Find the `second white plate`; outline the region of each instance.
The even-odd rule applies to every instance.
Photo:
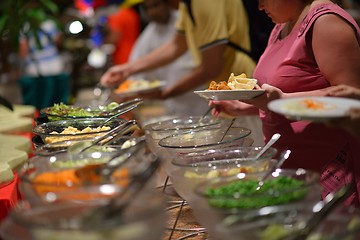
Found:
[[[205,90],[201,91],[193,91],[200,96],[208,100],[242,100],[251,99],[256,97],[264,93],[264,90]]]
[[[327,121],[331,119],[344,117],[347,116],[347,111],[351,108],[360,108],[360,101],[346,98],[328,97],[301,97],[303,98],[298,98],[280,99],[272,101],[268,104],[268,108],[272,111],[285,116],[289,119],[294,120],[308,120],[312,121],[321,122]],[[318,107],[310,108],[303,102],[307,100],[309,104],[317,104]]]

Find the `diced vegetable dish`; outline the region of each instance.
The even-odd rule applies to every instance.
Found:
[[[91,110],[80,107],[75,106],[67,105],[63,103],[55,104],[51,107],[47,109],[46,114],[50,115],[51,120],[58,120],[53,116],[66,117],[93,117],[104,116],[108,116],[110,111],[111,111],[119,105],[118,103],[114,102],[113,102],[109,104],[108,105],[99,107],[99,109],[95,109]]]
[[[301,199],[307,194],[307,190],[304,186],[304,182],[287,176],[279,176],[277,178],[266,180],[260,189],[257,189],[258,185],[258,180],[244,180],[236,181],[220,187],[214,188],[208,188],[204,194],[209,198],[209,204],[218,208],[234,208],[251,209],[280,204],[284,204],[293,201]]]

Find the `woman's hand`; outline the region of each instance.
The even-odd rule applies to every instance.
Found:
[[[285,95],[280,89],[273,86],[267,84],[263,84],[260,88],[266,91],[261,95],[255,98],[248,100],[243,100],[243,102],[250,104],[256,107],[261,110],[265,111],[269,111],[268,110],[267,106],[269,102],[276,99],[283,98]]]
[[[326,93],[327,96],[342,97],[351,98],[360,100],[360,89],[346,85],[340,84],[342,85],[333,86],[329,88],[328,89]]]
[[[247,114],[248,111],[254,107],[250,105],[236,100],[229,100],[227,101],[210,101],[209,104],[211,106],[215,105],[214,109],[212,111],[212,115],[213,115],[219,118],[221,113],[224,113],[228,115],[234,116],[238,116],[242,115]]]
[[[263,84],[261,88],[265,90],[263,94],[253,99],[237,101],[238,100],[224,101],[210,101],[209,105],[216,105],[212,112],[213,115],[218,117],[220,114],[222,112],[229,115],[236,116],[252,114],[257,114],[259,109],[264,110],[264,111],[268,110],[267,105],[270,101],[284,97],[285,94],[279,89],[267,84]]]

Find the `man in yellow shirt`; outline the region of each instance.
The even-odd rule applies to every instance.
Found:
[[[251,58],[228,44],[231,43],[250,51],[250,42],[248,21],[242,1],[236,0],[182,0],[179,5],[180,16],[176,26],[178,31],[172,39],[147,55],[135,61],[111,67],[102,77],[100,82],[105,86],[116,86],[133,74],[157,68],[165,65],[175,60],[189,49],[195,61],[196,67],[191,70],[179,79],[176,84],[169,86],[152,98],[170,98],[192,90],[197,87],[203,84],[208,83],[212,80],[221,81],[227,80],[231,72],[238,74],[244,72],[251,77],[255,64]]]

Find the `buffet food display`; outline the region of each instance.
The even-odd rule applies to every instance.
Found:
[[[0,134],[0,153],[6,162],[0,162],[0,189],[17,178],[21,179],[21,184],[17,186],[23,197],[0,224],[0,237],[5,240],[20,239],[88,239],[163,240],[168,218],[167,211],[188,204],[194,214],[192,221],[196,221],[205,228],[192,230],[195,234],[205,230],[213,240],[236,239],[280,240],[284,234],[289,234],[307,219],[311,207],[320,200],[320,174],[304,169],[276,169],[258,189],[259,180],[277,160],[277,149],[269,148],[261,157],[256,157],[263,147],[253,145],[251,131],[227,119],[221,119],[208,116],[190,116],[176,117],[143,126],[140,135],[134,134],[135,120],[125,120],[118,116],[105,124],[106,120],[114,114],[114,110],[120,104],[112,103],[94,108],[58,104],[41,111],[46,117],[44,121],[32,126],[31,130],[38,142],[33,141],[33,149],[30,141],[12,135]],[[351,232],[347,239],[357,239],[360,230],[359,213],[348,209],[325,220],[322,225],[311,237],[320,236],[332,237]],[[250,98],[262,93],[256,89],[257,81],[242,74],[237,76],[232,73],[227,82],[213,83],[204,92],[227,92],[232,94],[245,93]],[[156,176],[163,167],[170,180],[159,190]],[[165,189],[170,183],[183,205],[168,200]],[[312,110],[321,109],[325,106],[318,102],[304,102]],[[120,87],[124,93],[133,91],[129,80]],[[160,85],[144,87],[140,81],[135,91],[155,89]],[[125,131],[113,131],[128,123],[132,126]],[[335,223],[341,226],[328,231],[324,231]],[[270,208],[271,214],[264,213]],[[35,155],[28,158],[30,152]],[[177,230],[175,225],[171,230]]]

